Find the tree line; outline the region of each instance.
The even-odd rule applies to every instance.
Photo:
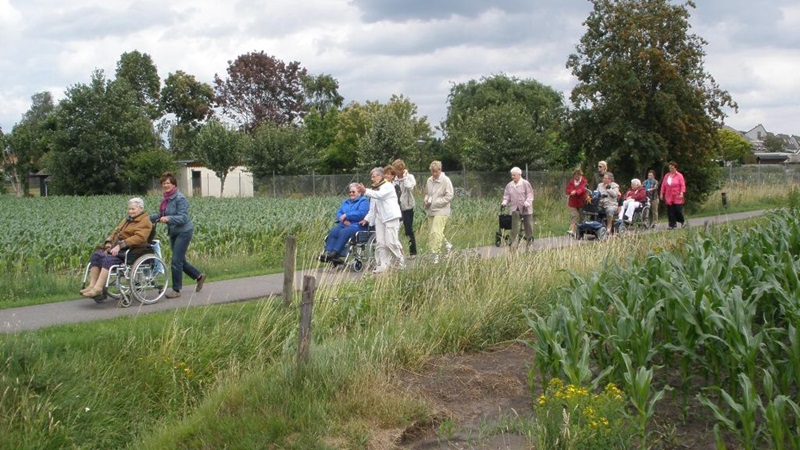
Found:
[[[500,73],[453,85],[447,98],[447,117],[434,128],[407,96],[393,94],[388,101],[346,102],[338,91],[338,81],[330,74],[312,74],[297,61],[285,62],[262,51],[253,51],[228,62],[226,73],[214,75],[212,86],[179,69],[162,80],[150,55],[136,50],[121,54],[113,78],[96,69],[88,82],[71,85],[57,105],[49,92],[34,93],[31,107],[9,133],[1,133],[4,172],[20,195],[28,192],[27,174],[43,171],[52,175],[51,191],[58,194],[89,195],[145,190],[150,180],[182,160],[195,160],[214,171],[223,181],[230,169],[244,164],[256,178],[273,175],[353,173],[403,157],[415,166],[439,158],[448,170],[506,171],[515,164],[537,170],[593,167],[598,160],[607,160],[620,181],[643,176],[650,168],[661,174],[670,160],[678,161],[689,182],[689,199],[702,200],[719,182],[717,158],[742,159],[744,138],[721,128],[726,108],[736,109],[736,104],[703,67],[705,40],[691,32],[688,20],[693,2],[675,5],[667,0],[590,0],[594,8],[584,23],[586,31],[565,65],[578,81],[569,96],[569,105],[561,93],[533,79],[521,79]]]

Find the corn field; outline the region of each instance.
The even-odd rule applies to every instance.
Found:
[[[647,425],[659,400],[671,389],[680,397],[684,419],[691,395],[711,411],[718,422],[714,429],[718,448],[725,448],[723,433],[734,437],[744,449],[770,448],[779,449],[800,448],[800,407],[797,402],[800,389],[800,220],[796,208],[770,214],[767,225],[743,230],[686,234],[672,251],[653,247],[648,256],[625,267],[609,262],[607,269],[587,277],[573,275],[570,286],[562,291],[554,309],[545,315],[530,310],[525,314],[534,337],[530,344],[536,353],[536,368],[530,377],[544,389],[551,378],[596,390],[606,382],[618,383],[627,394],[639,432],[639,448],[647,448]]]

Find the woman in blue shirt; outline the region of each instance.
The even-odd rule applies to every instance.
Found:
[[[366,227],[361,226],[359,222],[364,219],[369,211],[369,200],[358,193],[358,183],[351,183],[348,187],[348,198],[344,200],[336,213],[336,224],[330,231],[326,239],[325,246],[325,251],[318,259],[323,262],[335,261],[345,254],[347,242],[358,231],[366,230]]]

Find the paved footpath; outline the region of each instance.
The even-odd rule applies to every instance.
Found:
[[[190,285],[182,291],[183,296],[176,299],[163,299],[152,305],[141,305],[134,300],[130,308],[118,308],[112,299],[100,305],[87,298],[39,305],[0,310],[0,332],[5,334],[38,329],[50,326],[109,319],[125,316],[135,316],[169,310],[236,302],[281,295],[283,290],[283,273],[220,281],[209,281],[205,283],[203,291],[199,293],[193,291],[194,287]],[[295,279],[295,288],[300,290],[303,276],[308,275],[316,276],[317,284],[331,284],[361,276],[347,271],[316,268],[297,271]],[[687,222],[690,227],[700,227],[707,223],[721,223],[744,219],[764,214],[763,210],[719,216],[691,219]],[[545,249],[566,247],[586,244],[592,241],[583,240],[579,241],[563,236],[535,239],[534,249]],[[483,257],[493,257],[507,252],[507,248],[499,248],[491,246],[474,249]]]

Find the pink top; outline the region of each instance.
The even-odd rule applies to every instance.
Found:
[[[661,197],[666,200],[667,205],[679,204],[683,204],[686,188],[684,178],[681,173],[676,171],[674,174],[668,173],[663,177],[661,185]]]

